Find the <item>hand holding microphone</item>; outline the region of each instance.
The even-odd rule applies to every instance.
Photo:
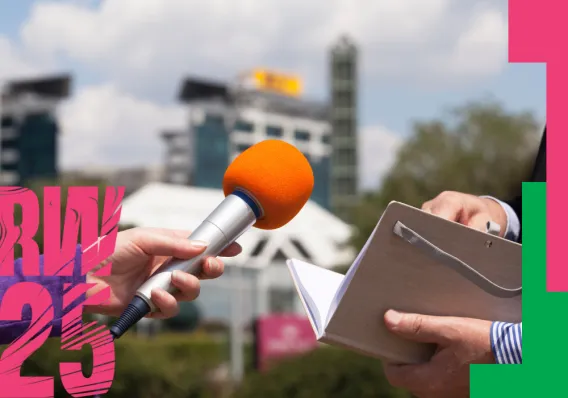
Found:
[[[119,232],[114,252],[107,261],[112,263],[112,273],[108,276],[87,275],[87,283],[96,285],[87,292],[87,296],[93,295],[105,288],[110,288],[110,299],[101,306],[85,306],[85,312],[114,316],[119,316],[127,306],[136,292],[137,288],[151,275],[170,257],[174,257],[182,259],[190,259],[201,254],[206,248],[203,242],[194,242],[187,239],[191,232],[165,229],[149,228],[135,228]],[[216,278],[222,275],[224,268],[223,260],[211,257],[206,259],[203,263],[202,272],[196,276],[180,271],[172,275],[172,284],[180,291],[172,295],[159,289],[153,292],[152,299],[160,311],[150,315],[157,318],[169,318],[174,316],[178,313],[179,307],[178,301],[191,301],[196,299],[200,291],[200,284],[199,280]],[[225,257],[231,257],[241,253],[241,248],[237,243],[233,243],[218,255]]]
[[[203,262],[205,258],[218,256],[231,246],[237,238],[252,227],[268,230],[280,228],[298,214],[310,197],[313,189],[314,181],[313,172],[305,156],[293,146],[279,140],[266,140],[251,147],[238,156],[226,171],[223,182],[223,190],[226,197],[187,239],[196,242],[204,242],[206,246],[201,253],[190,259],[170,258],[151,274],[147,280],[133,281],[141,284],[132,300],[118,320],[110,329],[114,337],[118,338],[141,319],[151,313],[156,312],[159,300],[155,292],[166,292],[172,294],[179,294],[179,290],[172,278],[180,271],[196,276],[203,273]]]

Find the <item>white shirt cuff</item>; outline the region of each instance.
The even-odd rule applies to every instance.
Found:
[[[493,197],[489,196],[481,196],[482,198],[486,198],[491,199],[497,202],[503,209],[506,215],[507,220],[505,233],[503,238],[513,241],[518,242],[520,237],[520,233],[521,227],[519,219],[517,215],[510,205]]]

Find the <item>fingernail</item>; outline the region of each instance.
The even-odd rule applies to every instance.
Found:
[[[196,240],[194,241],[190,241],[191,245],[197,248],[204,248],[208,246],[208,243],[203,241]]]
[[[183,272],[179,270],[175,270],[172,274],[172,279],[176,282],[183,282],[186,276]]]
[[[386,314],[387,321],[393,325],[394,326],[398,325],[398,324],[402,318],[402,314],[398,312],[393,310],[389,310]]]
[[[210,270],[215,273],[219,271],[220,269],[220,265],[218,260],[214,258],[210,258],[209,261]]]
[[[159,288],[156,288],[152,290],[151,294],[157,295],[158,296],[162,298],[164,297],[165,291]]]

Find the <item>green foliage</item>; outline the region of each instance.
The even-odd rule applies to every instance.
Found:
[[[411,396],[405,392],[391,387],[386,380],[378,360],[362,356],[346,350],[325,347],[317,350],[306,355],[285,361],[277,365],[265,374],[251,374],[236,393],[235,398],[331,398],[374,398],[378,397],[387,398],[407,398]]]
[[[348,265],[341,265],[334,267],[333,271],[341,274],[345,275],[349,269],[350,265],[351,264],[346,264]]]
[[[368,193],[362,197],[354,213],[354,223],[358,231],[351,241],[357,249],[361,249],[388,203],[394,199],[417,207],[444,191],[456,191],[474,194],[485,194],[506,199],[519,192],[521,182],[527,177],[534,160],[542,128],[530,113],[509,113],[497,102],[474,102],[452,110],[447,119],[416,123],[412,134],[402,146],[390,171],[385,175],[379,191]]]
[[[111,389],[105,397],[111,398],[122,397],[152,398],[161,397],[177,398],[200,397],[210,397],[211,386],[208,381],[208,372],[222,362],[220,344],[202,336],[183,334],[163,334],[153,339],[143,339],[126,335],[116,342],[116,373]],[[92,371],[92,357],[91,348],[86,346],[80,351],[60,351],[60,339],[51,339],[24,363],[22,374],[26,376],[55,376],[55,397],[68,396],[60,382],[59,363],[80,361],[84,363],[83,374],[90,375]]]

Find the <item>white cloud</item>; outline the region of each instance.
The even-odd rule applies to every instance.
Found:
[[[468,75],[474,77],[490,76],[499,73],[507,62],[508,36],[508,27],[506,16],[502,13],[493,9],[481,9],[473,14],[471,23],[467,30],[464,31],[455,44],[454,49],[445,69],[453,77],[458,77],[461,75]]]
[[[88,87],[81,90],[68,102],[61,107],[60,114],[62,133],[62,168],[83,168],[88,165],[122,166],[143,165],[149,166],[161,163],[161,150],[160,133],[165,128],[183,128],[186,111],[180,107],[172,106],[162,106],[146,101],[140,100],[119,90],[113,85]]]
[[[226,78],[253,66],[275,67],[304,75],[308,92],[323,94],[327,89],[326,59],[328,46],[341,34],[348,33],[354,37],[360,49],[362,91],[375,81],[397,80],[403,84],[434,84],[437,89],[458,82],[470,82],[499,73],[506,64],[507,32],[506,1],[491,2],[483,8],[475,7],[471,0],[457,2],[449,0],[288,0],[168,0],[123,0],[117,1],[69,0],[36,2],[21,29],[21,49],[0,36],[0,79],[33,73],[40,70],[21,55],[26,54],[42,64],[56,64],[58,60],[71,61],[74,67],[86,66],[90,72],[99,73],[106,84],[79,89],[61,110],[64,132],[62,139],[63,166],[67,168],[96,164],[125,165],[160,162],[159,131],[165,127],[184,125],[184,110],[177,106],[159,105],[157,98],[172,98],[181,79],[187,73]],[[361,181],[363,187],[374,187],[391,163],[401,138],[381,126],[362,128]]]
[[[401,135],[382,126],[369,126],[362,129],[359,135],[359,174],[360,178],[359,182],[361,189],[368,190],[377,188],[383,176],[390,168],[395,160],[398,150],[404,141]]]
[[[0,34],[0,85],[4,80],[26,77],[37,74],[39,72],[39,68],[26,61],[16,46],[13,45],[12,42]]]
[[[308,87],[320,89],[327,83],[324,74],[327,47],[341,34],[346,32],[352,35],[361,47],[363,75],[371,77],[378,76],[428,83],[434,76],[439,81],[484,77],[498,72],[506,63],[506,14],[493,3],[492,7],[480,11],[469,6],[458,9],[451,0],[287,0],[242,0],[236,1],[214,0],[123,0],[102,2],[97,6],[89,6],[82,2],[37,2],[22,29],[22,39],[28,49],[48,57],[61,54],[99,69],[125,87],[147,93],[171,91],[186,72],[227,77],[244,69],[260,65],[275,66],[303,74],[307,80]]]

